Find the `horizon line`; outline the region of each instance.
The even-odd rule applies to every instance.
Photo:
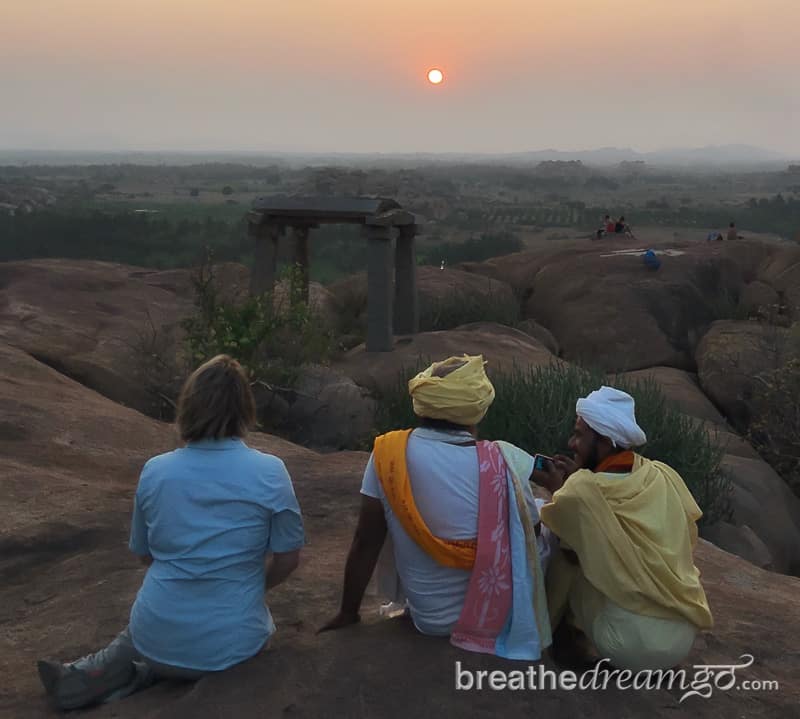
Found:
[[[0,147],[0,154],[57,154],[68,155],[83,154],[114,155],[160,155],[198,156],[209,155],[267,157],[271,156],[290,157],[357,157],[361,158],[378,157],[382,158],[405,157],[458,157],[499,158],[541,154],[588,155],[606,153],[624,153],[645,158],[658,155],[729,151],[734,155],[729,161],[747,164],[788,161],[800,158],[800,152],[794,153],[783,150],[773,150],[744,143],[728,143],[720,145],[676,146],[653,150],[639,150],[632,147],[602,146],[589,149],[565,149],[550,147],[546,148],[505,151],[485,151],[451,150],[444,151],[424,150],[387,151],[268,149],[177,149],[87,148],[44,148],[24,147],[20,148]],[[759,154],[763,157],[743,159],[734,157],[736,150]]]

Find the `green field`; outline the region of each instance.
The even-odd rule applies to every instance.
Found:
[[[682,172],[640,168],[632,174],[623,168],[587,168],[578,163],[542,163],[543,167],[506,167],[491,165],[426,165],[414,168],[258,166],[218,163],[177,166],[160,165],[0,166],[0,260],[52,257],[107,260],[160,268],[182,267],[196,263],[210,247],[218,260],[251,262],[252,248],[246,230],[246,215],[254,199],[261,195],[375,195],[393,197],[420,217],[419,258],[432,264],[475,261],[524,248],[532,236],[547,240],[586,237],[598,227],[604,214],[623,215],[633,227],[693,228],[701,238],[710,230],[722,230],[732,219],[742,231],[796,238],[800,232],[800,176],[790,172]],[[326,225],[312,234],[312,279],[326,283],[365,267],[363,244],[355,227]],[[291,247],[281,247],[281,262],[292,262]]]

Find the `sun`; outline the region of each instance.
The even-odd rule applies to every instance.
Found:
[[[444,79],[444,74],[440,69],[434,68],[428,71],[427,75],[428,81],[432,84],[437,85],[442,83]]]

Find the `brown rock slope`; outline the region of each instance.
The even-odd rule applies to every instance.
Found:
[[[622,372],[664,365],[689,370],[695,369],[694,350],[711,323],[746,310],[758,314],[752,304],[758,297],[783,297],[780,311],[789,316],[800,308],[800,249],[791,244],[750,241],[696,244],[665,237],[645,244],[613,239],[562,247],[545,248],[463,265],[464,269],[508,282],[525,303],[522,314],[549,329],[557,338],[564,359],[589,363],[607,371]],[[655,273],[646,268],[637,250],[649,246],[661,253],[662,267]],[[744,295],[745,305],[739,306],[739,298]]]
[[[159,271],[105,262],[49,259],[0,263],[0,340],[19,348],[85,385],[118,402],[157,417],[161,401],[147,390],[142,370],[147,355],[157,351],[165,357],[175,353],[174,343],[180,321],[192,312],[194,294],[191,269]],[[225,300],[240,298],[248,293],[249,273],[246,267],[233,263],[215,265],[216,286]],[[323,320],[333,325],[336,320],[332,295],[318,283],[311,283],[310,298]],[[275,301],[281,308],[288,304],[287,282],[277,286]],[[164,381],[173,379],[168,373]]]
[[[0,263],[0,340],[20,348],[108,397],[142,411],[149,411],[153,408],[137,374],[142,352],[152,336],[153,329],[173,326],[188,312],[191,305],[191,293],[187,273],[170,272],[164,273],[104,262],[53,260]]]
[[[250,443],[286,458],[306,517],[309,542],[299,574],[269,597],[279,628],[273,651],[231,671],[188,685],[165,683],[126,700],[91,711],[93,717],[189,719],[233,716],[243,719],[277,717],[533,717],[794,717],[800,697],[799,670],[800,617],[796,609],[800,580],[768,573],[703,543],[697,554],[717,624],[698,641],[689,661],[704,664],[731,664],[746,652],[755,655],[756,663],[738,678],[778,681],[779,691],[716,690],[710,699],[690,698],[680,705],[678,690],[632,691],[457,692],[454,687],[454,662],[470,669],[520,669],[520,665],[456,651],[444,641],[417,636],[403,621],[379,621],[373,599],[365,605],[365,620],[360,627],[318,636],[313,632],[337,605],[341,574],[358,500],[358,484],[366,456],[358,453],[319,455],[268,436],[258,436]],[[34,669],[34,659],[48,654],[68,659],[106,643],[124,625],[143,572],[125,550],[131,499],[139,468],[147,457],[172,446],[170,428],[114,403],[60,375],[19,350],[0,345],[0,385],[3,523],[0,532],[0,716],[30,719],[54,715],[43,700]]]

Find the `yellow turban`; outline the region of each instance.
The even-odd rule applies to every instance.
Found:
[[[482,355],[474,356],[463,355],[462,357],[452,357],[442,362],[436,362],[408,382],[408,386],[413,402],[413,409],[417,416],[448,421],[457,424],[467,426],[477,425],[484,417],[495,396],[495,390],[484,370],[484,361]],[[446,371],[451,367],[456,367],[451,371]]]

